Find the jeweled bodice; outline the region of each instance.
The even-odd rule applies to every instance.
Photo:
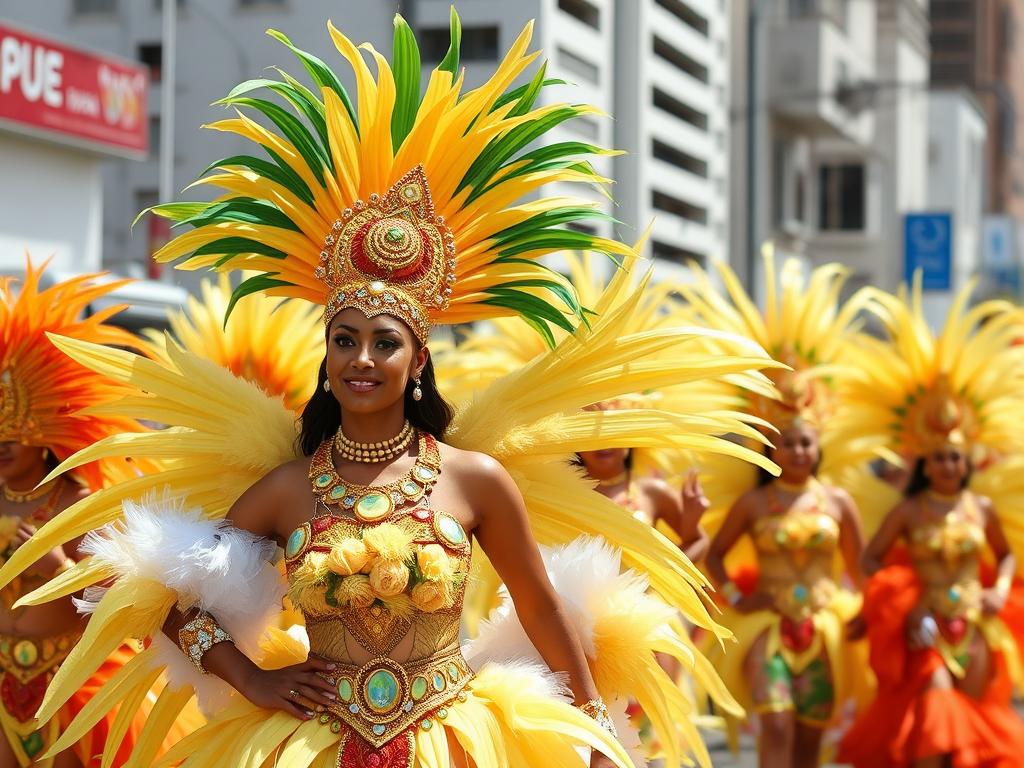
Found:
[[[952,510],[941,516],[932,515],[922,500],[922,519],[911,527],[907,534],[908,546],[912,560],[925,588],[925,599],[929,609],[940,616],[951,618],[967,615],[979,607],[982,588],[979,579],[979,558],[986,540],[983,520],[975,498],[966,492]]]
[[[315,518],[294,531],[287,541],[285,556],[290,596],[305,618],[311,652],[337,663],[338,670],[330,680],[336,687],[340,703],[320,716],[321,722],[336,731],[347,725],[372,743],[380,745],[399,735],[431,713],[438,713],[462,693],[472,674],[461,654],[458,641],[461,614],[471,556],[471,542],[461,524],[450,514],[424,506],[404,510],[376,523],[364,523],[353,518],[329,515]]]
[[[792,618],[803,618],[831,603],[836,588],[833,575],[833,564],[840,537],[839,523],[827,510],[827,498],[823,490],[818,493],[804,495],[788,508],[773,512],[755,520],[752,531],[753,542],[758,554],[759,588],[774,595],[777,610]]]

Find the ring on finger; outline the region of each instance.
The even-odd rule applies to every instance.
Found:
[[[298,699],[300,694],[297,690],[293,689],[289,691],[289,697],[294,700]]]

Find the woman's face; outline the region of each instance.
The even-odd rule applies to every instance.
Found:
[[[45,449],[35,446],[27,446],[15,441],[0,441],[0,481],[6,482],[10,480],[26,477],[35,477],[46,473]]]
[[[421,371],[427,361],[428,353],[425,347],[420,347],[408,326],[396,318],[386,315],[368,318],[357,309],[350,308],[340,311],[331,322],[327,337],[326,369],[332,392],[344,411],[355,413],[371,413],[383,410],[403,400],[408,382]]]
[[[596,480],[607,480],[625,471],[629,449],[621,448],[615,448],[596,451],[582,451],[578,454],[589,476]]]
[[[924,472],[932,489],[940,493],[952,495],[961,490],[964,480],[968,476],[969,468],[966,454],[961,450],[953,446],[947,446],[929,454],[925,457]]]
[[[771,453],[771,457],[781,468],[781,478],[795,482],[802,482],[812,475],[820,460],[820,450],[818,434],[814,428],[804,424],[798,424],[787,427],[781,432],[776,441],[777,446]]]

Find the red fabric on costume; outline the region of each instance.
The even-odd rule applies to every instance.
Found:
[[[952,689],[944,690],[928,688],[935,672],[944,666],[940,655],[932,649],[911,652],[906,641],[906,619],[922,593],[917,574],[899,555],[869,580],[865,591],[863,616],[867,622],[871,664],[879,684],[876,698],[843,738],[837,760],[861,768],[904,768],[925,757],[952,753],[954,768],[1012,768],[1020,765],[1024,749],[1024,725],[1010,706],[1011,684],[1004,658],[994,654],[994,677],[980,701]]]

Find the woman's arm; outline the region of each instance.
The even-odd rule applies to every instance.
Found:
[[[861,562],[864,547],[863,534],[859,513],[852,497],[844,490],[834,487],[830,489],[833,501],[837,504],[840,514],[840,539],[839,544],[847,574],[855,586],[860,587],[863,581]]]
[[[994,587],[986,591],[983,597],[983,607],[986,613],[995,614],[1001,611],[1008,597],[1016,569],[1016,559],[1009,545],[995,510],[990,500],[984,497],[978,497],[978,503],[984,518],[986,539],[996,559],[997,567],[997,579]]]
[[[906,529],[910,510],[909,501],[904,501],[891,510],[886,516],[878,530],[865,547],[861,559],[861,565],[864,576],[872,576],[883,567],[884,559],[889,550],[904,533]]]
[[[702,490],[697,472],[691,469],[688,473],[678,497],[662,480],[648,481],[647,487],[655,510],[654,521],[663,520],[677,535],[681,542],[680,547],[692,562],[697,562],[703,559],[707,552],[709,541],[709,537],[700,525],[700,520],[710,505]]]
[[[599,698],[580,639],[548,577],[538,547],[531,530],[523,500],[512,478],[494,459],[480,455],[470,455],[460,465],[460,474],[465,480],[465,493],[478,519],[474,534],[507,588],[525,632],[551,671],[566,673],[577,706]]]
[[[304,663],[273,671],[262,670],[232,642],[218,642],[202,655],[202,666],[205,671],[222,679],[258,706],[283,710],[303,719],[312,719],[318,706],[326,706],[336,698],[333,688],[315,672],[330,672],[335,666],[313,655]],[[242,494],[229,511],[227,518],[235,527],[258,536],[282,540],[285,534],[280,530],[280,510],[289,508],[289,502],[294,502],[296,466],[284,465],[272,471]],[[175,645],[179,645],[179,633],[192,621],[197,620],[199,613],[196,609],[184,613],[173,607],[163,627],[163,631]]]

